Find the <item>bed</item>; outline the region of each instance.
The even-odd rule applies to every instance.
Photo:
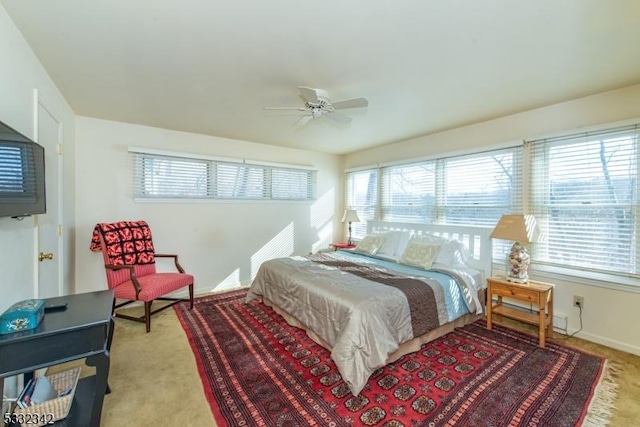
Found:
[[[355,396],[359,394],[374,371],[408,353],[418,350],[421,345],[481,317],[484,312],[485,278],[491,267],[491,241],[488,228],[369,221],[367,234],[353,251],[338,251],[269,260],[262,264],[248,292],[247,301],[258,298],[285,318],[288,323],[304,329],[313,340],[328,349],[344,381]]]

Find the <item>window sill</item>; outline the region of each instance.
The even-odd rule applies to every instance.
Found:
[[[530,275],[547,280],[551,282],[560,282],[565,281],[577,283],[585,285],[611,289],[635,293],[640,293],[640,287],[638,284],[638,280],[631,277],[581,270],[555,266],[536,264],[531,264],[529,271]],[[505,270],[503,266],[494,264],[494,271],[498,271]]]
[[[212,198],[166,198],[162,197],[154,198],[146,198],[134,197],[134,203],[147,203],[170,204],[205,204],[209,203],[218,204],[227,204],[231,203],[236,204],[261,204],[265,203],[280,204],[284,203],[305,204],[313,203],[317,200],[299,199],[234,199]]]

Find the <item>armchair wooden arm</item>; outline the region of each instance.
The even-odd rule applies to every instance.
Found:
[[[125,269],[129,270],[130,279],[134,287],[136,294],[136,298],[138,298],[141,288],[140,284],[137,279],[135,272],[134,265],[123,265],[105,264],[105,268],[110,270],[117,271]]]
[[[154,254],[155,257],[168,258],[174,258],[174,263],[177,270],[181,273],[185,273],[185,271],[179,263],[178,260],[178,255],[176,254]]]

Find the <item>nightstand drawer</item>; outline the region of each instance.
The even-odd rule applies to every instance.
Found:
[[[501,283],[493,282],[491,289],[493,294],[496,295],[506,297],[511,297],[519,300],[532,302],[537,304],[540,292],[534,289],[528,289],[522,286],[506,285]]]

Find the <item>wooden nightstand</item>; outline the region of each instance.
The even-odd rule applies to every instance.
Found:
[[[520,321],[539,326],[539,347],[545,348],[546,335],[552,337],[553,329],[553,294],[554,284],[535,281],[530,280],[529,282],[524,284],[506,281],[506,278],[494,277],[487,278],[487,328],[491,331],[493,319],[493,315],[500,315]],[[535,314],[509,307],[503,305],[503,297],[509,298],[538,305],[539,313]],[[497,304],[493,305],[492,295],[497,295]]]
[[[352,249],[356,247],[356,245],[355,244],[351,244],[344,242],[339,242],[337,243],[331,243],[330,246],[335,249],[333,250],[344,249]]]

